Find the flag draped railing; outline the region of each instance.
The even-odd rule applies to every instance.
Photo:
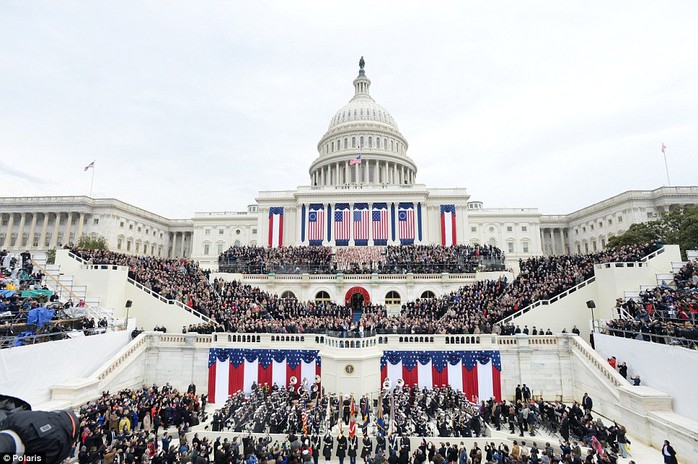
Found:
[[[305,378],[308,384],[314,383],[315,377],[321,374],[321,359],[319,355],[319,350],[291,350],[216,348],[211,348],[209,352],[208,369],[208,389],[209,403],[224,403],[228,396],[238,392],[250,393],[255,386],[270,386],[288,387],[293,385],[292,378],[296,378],[296,382],[299,386]]]
[[[470,401],[478,399],[486,400],[494,397],[497,401],[501,401],[501,360],[499,351],[473,351],[384,351],[381,361],[381,384],[388,378],[393,389],[400,379],[409,387],[430,388],[449,386],[455,390],[464,392]]]

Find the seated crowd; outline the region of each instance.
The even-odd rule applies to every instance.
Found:
[[[321,456],[328,459],[360,456],[364,462],[415,462],[421,464],[455,462],[465,455],[463,462],[516,463],[617,463],[619,456],[627,456],[628,440],[625,427],[615,422],[607,424],[593,414],[593,400],[587,395],[569,405],[532,398],[528,387],[518,388],[514,400],[497,401],[493,398],[473,404],[462,393],[447,386],[432,389],[404,386],[398,386],[383,396],[377,408],[367,397],[357,398],[325,394],[322,388],[304,382],[297,388],[253,385],[251,394],[236,393],[230,396],[223,407],[214,412],[210,421],[205,413],[207,395],[196,395],[196,385],[190,385],[185,394],[169,385],[125,389],[113,395],[106,391],[100,398],[80,406],[78,447],[75,453],[79,462],[151,462],[155,463],[202,462],[242,463],[275,461],[298,464],[314,462]],[[469,450],[462,441],[457,445],[459,437],[486,437],[486,423],[499,430],[506,426],[511,434],[519,433],[521,440],[514,440],[512,445],[485,441],[482,449],[475,442]],[[239,435],[212,442],[190,429],[197,426],[217,432],[233,432]],[[561,437],[559,444],[536,442],[540,429]],[[408,436],[422,436],[422,442],[413,450]],[[286,439],[273,439],[270,434],[284,434]],[[441,438],[438,445],[428,438]]]
[[[489,245],[460,245],[452,246],[430,245],[402,245],[382,247],[338,247],[334,253],[331,247],[319,246],[296,246],[272,248],[253,246],[241,246],[231,247],[219,256],[219,271],[224,272],[235,272],[252,274],[285,273],[331,274],[336,273],[354,274],[375,273],[383,274],[430,273],[473,273],[479,270],[504,270],[504,254],[499,248]]]
[[[200,269],[197,263],[184,259],[171,259],[133,256],[106,251],[72,250],[78,255],[95,263],[129,265],[129,275],[138,282],[169,299],[177,300],[214,320],[217,326],[209,324],[193,330],[262,333],[323,333],[330,331],[394,334],[398,333],[417,334],[514,333],[514,327],[496,324],[499,320],[540,299],[547,299],[565,291],[593,275],[593,263],[613,261],[636,261],[656,249],[659,244],[649,244],[645,246],[628,246],[586,255],[529,258],[520,262],[521,273],[511,283],[504,279],[479,281],[439,298],[419,300],[403,304],[400,314],[389,316],[382,306],[365,306],[358,322],[352,321],[351,312],[347,307],[328,302],[301,302],[294,298],[282,298],[238,281],[229,282],[219,279],[209,282],[207,273]]]
[[[665,282],[654,288],[641,291],[638,298],[630,298],[624,301],[621,299],[617,301],[618,319],[607,322],[607,332],[612,335],[621,336],[627,338],[636,338],[659,343],[680,343],[676,338],[698,341],[698,279],[698,261],[694,260],[687,263],[675,275],[674,281],[670,283]]]

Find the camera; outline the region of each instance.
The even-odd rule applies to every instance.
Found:
[[[0,395],[0,453],[19,455],[45,455],[46,462],[60,462],[69,456],[72,445],[77,439],[79,432],[79,418],[71,411],[32,411],[30,405],[24,401],[16,398]]]

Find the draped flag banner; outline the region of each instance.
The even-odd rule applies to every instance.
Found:
[[[456,245],[456,214],[455,205],[449,203],[449,205],[440,205],[441,221],[441,230],[442,246],[451,246]]]
[[[351,224],[351,213],[349,204],[345,203],[339,203],[335,205],[334,220],[334,237],[336,246],[348,246],[349,244]]]
[[[388,235],[388,209],[386,203],[374,203],[372,213],[372,223],[373,243],[377,246],[383,246],[387,245]]]
[[[414,207],[413,203],[400,203],[398,207],[398,219],[399,237],[401,245],[410,245],[414,243],[415,235],[414,212]]]
[[[283,245],[283,207],[272,207],[269,211],[269,247],[275,248]]]
[[[370,222],[368,203],[354,203],[353,220],[353,230],[355,246],[367,246],[369,238]]]
[[[497,401],[501,401],[501,360],[499,351],[384,351],[381,361],[381,385],[388,378],[394,387],[399,379],[403,380],[406,386],[418,386],[422,388],[431,388],[448,385],[455,390],[463,391],[468,399],[476,403],[480,400],[487,400],[494,397]]]
[[[227,400],[228,396],[240,391],[251,393],[253,385],[259,386],[276,384],[281,387],[290,386],[292,377],[296,377],[297,385],[301,385],[305,379],[309,388],[313,385],[316,375],[321,375],[321,359],[319,355],[319,350],[288,350],[211,348],[209,352],[208,369],[208,399],[209,403],[222,404]]]
[[[309,204],[308,225],[308,231],[309,245],[314,246],[322,245],[324,237],[324,227],[325,217],[324,209],[322,204]]]

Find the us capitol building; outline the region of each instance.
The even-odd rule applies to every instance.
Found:
[[[358,76],[353,80],[354,96],[335,113],[317,145],[318,156],[309,168],[310,185],[287,191],[261,191],[253,204],[241,212],[197,212],[192,219],[170,219],[115,199],[74,196],[0,198],[0,247],[12,251],[45,250],[76,242],[82,234],[106,237],[110,250],[145,255],[194,258],[205,267],[217,268],[217,257],[227,248],[238,245],[283,246],[297,245],[362,246],[401,244],[490,244],[502,248],[511,264],[520,258],[541,254],[584,253],[602,249],[610,237],[624,232],[631,224],[652,219],[671,204],[698,203],[698,187],[663,187],[648,191],[628,191],[567,215],[543,215],[535,208],[486,208],[480,201],[472,200],[465,188],[430,188],[417,182],[417,163],[408,156],[408,143],[391,114],[370,95],[371,80],[366,76],[362,58]]]

